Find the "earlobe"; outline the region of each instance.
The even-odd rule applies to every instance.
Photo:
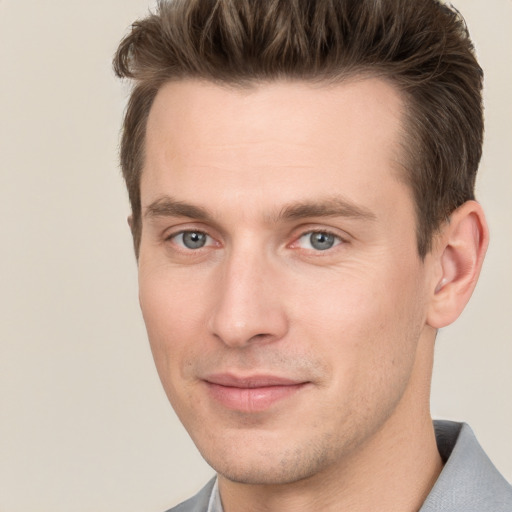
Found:
[[[459,316],[470,298],[479,276],[489,239],[488,229],[482,207],[475,201],[468,201],[452,213],[449,220],[442,229],[438,238],[434,256],[439,270],[436,274],[427,317],[427,324],[437,329],[450,324]]]

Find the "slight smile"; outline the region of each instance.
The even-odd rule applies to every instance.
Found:
[[[262,412],[277,402],[290,397],[305,387],[310,382],[300,381],[269,375],[256,375],[244,377],[238,377],[231,374],[215,374],[204,379],[210,396],[226,408],[243,412]]]

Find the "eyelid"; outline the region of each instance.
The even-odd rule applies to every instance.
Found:
[[[212,238],[217,239],[218,235],[216,231],[207,226],[200,222],[195,222],[192,220],[189,221],[185,220],[181,222],[174,223],[171,225],[167,224],[167,226],[161,231],[161,235],[162,239],[167,240],[182,233],[187,232],[193,232],[204,233]]]
[[[170,240],[180,235],[187,233],[198,233],[203,234],[211,238],[213,238],[209,233],[204,230],[191,228],[190,228],[185,229],[173,230],[169,233],[167,233],[163,236],[165,240]]]

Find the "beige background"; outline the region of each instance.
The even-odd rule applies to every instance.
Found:
[[[137,302],[136,269],[126,222],[128,207],[116,160],[118,132],[127,89],[115,80],[110,69],[110,57],[130,22],[147,12],[146,0],[0,0],[0,260],[0,512],[44,511],[107,512],[161,511],[195,491],[212,473],[194,449],[167,403],[154,370]],[[432,401],[434,416],[468,420],[499,469],[512,480],[512,175],[511,171],[512,105],[509,88],[512,81],[512,2],[508,0],[457,0],[456,5],[465,15],[486,72],[487,133],[478,194],[488,213],[492,242],[483,275],[471,304],[457,324],[439,335]]]

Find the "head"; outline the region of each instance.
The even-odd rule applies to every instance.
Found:
[[[158,12],[135,24],[117,52],[115,63],[118,73],[135,81],[125,120],[120,158],[132,205],[131,225],[139,264],[140,301],[157,367],[170,401],[205,458],[226,478],[247,483],[291,483],[351,462],[359,454],[373,450],[385,431],[429,421],[428,396],[435,330],[455,319],[472,292],[485,249],[486,230],[479,206],[471,200],[481,144],[481,74],[459,15],[437,2],[408,0],[370,1],[190,1],[160,2]]]

